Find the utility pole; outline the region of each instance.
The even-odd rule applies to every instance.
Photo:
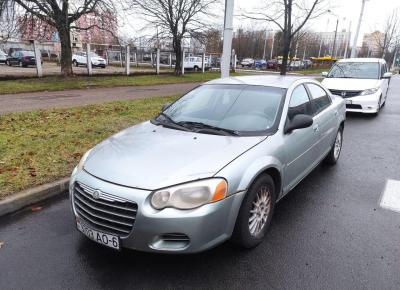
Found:
[[[337,18],[336,25],[335,33],[334,36],[334,40],[332,50],[332,57],[335,57],[335,59],[337,55],[336,48],[336,42],[338,27],[339,22],[339,18]]]
[[[347,58],[347,54],[350,42],[351,36],[351,31],[350,33],[352,23],[350,20],[349,24],[349,28],[347,32],[348,33],[348,37],[346,38],[345,49],[343,58]]]
[[[364,12],[365,4],[367,0],[362,0],[362,3],[361,10],[359,18],[355,35],[353,42],[351,53],[351,58],[352,58],[356,57],[357,51],[357,42],[359,35],[361,25]]]
[[[273,59],[274,42],[275,42],[275,34],[276,33],[272,32],[272,43],[271,48],[270,59]]]
[[[267,31],[265,31],[264,40],[264,44],[263,55],[262,59],[265,60],[266,56],[266,50],[267,36]]]
[[[322,56],[321,55],[321,52],[324,39],[322,36],[321,39],[319,50],[318,57]],[[328,31],[329,25],[329,17],[327,21],[326,30],[324,31]]]
[[[234,4],[234,0],[225,0],[225,14],[224,21],[223,44],[223,51],[221,61],[221,78],[225,78],[229,77],[230,62],[231,56],[232,41],[233,25],[233,16]]]

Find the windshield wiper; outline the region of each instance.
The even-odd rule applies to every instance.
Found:
[[[205,130],[221,134],[222,132],[224,135],[239,136],[239,134],[237,131],[229,129],[217,127],[200,122],[185,121],[181,121],[177,123],[185,127],[185,128],[189,128],[186,126],[190,126],[190,129],[196,129],[196,132],[204,131]]]
[[[155,125],[159,125],[160,124],[164,126],[165,127],[181,130],[186,131],[191,131],[190,129],[177,123],[170,117],[166,114],[162,112],[157,116],[151,120],[157,124]],[[164,119],[162,122],[161,120],[160,122],[159,117],[163,117]],[[166,121],[168,122],[163,122]]]

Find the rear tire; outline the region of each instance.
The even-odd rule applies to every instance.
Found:
[[[335,165],[339,159],[342,148],[343,138],[343,127],[340,127],[338,131],[336,136],[335,141],[331,149],[328,154],[324,160],[324,163],[328,165]]]
[[[242,247],[250,249],[255,247],[262,242],[269,228],[273,214],[276,198],[275,185],[273,179],[267,174],[263,174],[257,178],[253,184],[250,187],[242,202],[236,222],[232,237],[232,241]]]
[[[73,60],[73,65],[76,67],[80,66],[79,65],[77,61],[75,60]]]

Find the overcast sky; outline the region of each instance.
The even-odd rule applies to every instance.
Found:
[[[370,32],[381,29],[387,16],[392,13],[393,9],[399,8],[400,13],[400,0],[367,0],[358,43],[361,45],[362,39],[362,35],[367,32]],[[351,32],[355,32],[361,8],[361,4],[362,0],[328,0],[334,14],[338,15],[340,20],[339,25],[339,30],[347,29],[351,20],[352,23]],[[337,17],[332,15],[324,15],[317,19],[309,22],[306,28],[316,31],[334,31]],[[235,14],[239,15],[245,10],[257,9],[262,6],[263,0],[235,0]],[[130,19],[127,19],[127,23],[123,26],[122,32],[132,37],[137,36],[144,33],[138,30],[137,27],[143,26],[143,21]],[[234,17],[234,27],[252,27],[256,29],[265,29],[267,24],[258,22],[248,21]],[[216,21],[222,26],[223,24],[223,18],[221,14],[221,18]],[[269,24],[269,28],[276,29],[276,26]],[[329,25],[327,29],[328,17],[329,19]],[[225,1],[221,0],[222,4]]]

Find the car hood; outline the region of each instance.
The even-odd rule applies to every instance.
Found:
[[[346,78],[348,79],[342,78],[325,78],[322,82],[322,84],[326,86],[328,89],[337,90],[352,90],[357,91],[369,89],[374,88],[379,86],[381,81],[376,79],[356,79]]]
[[[212,177],[222,168],[241,154],[265,139],[265,136],[249,137],[222,136],[196,133],[171,129],[145,122],[122,131],[110,137],[93,148],[86,161],[84,167],[85,171],[103,180],[126,186],[151,190],[202,178]]]

